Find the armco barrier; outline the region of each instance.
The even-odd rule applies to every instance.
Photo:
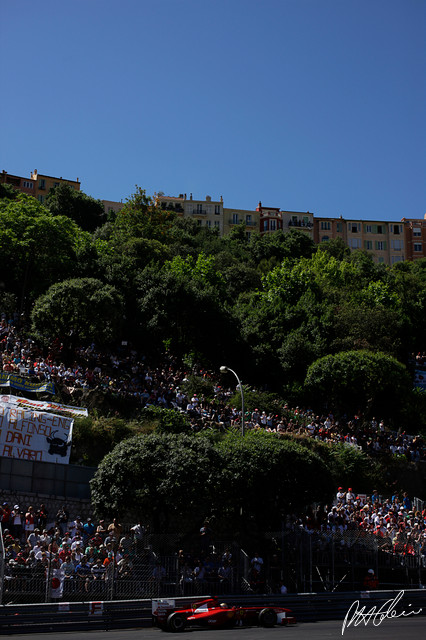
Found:
[[[116,601],[73,603],[48,603],[25,605],[0,605],[0,634],[54,632],[98,630],[105,630],[148,627],[152,625],[151,600],[132,600],[128,601]],[[343,620],[349,608],[357,599],[367,612],[375,606],[376,610],[403,594],[395,609],[397,613],[421,610],[421,615],[426,615],[426,590],[408,590],[403,592],[392,591],[331,593],[314,593],[283,596],[220,596],[230,604],[260,605],[265,606],[273,604],[287,607],[292,610],[298,622],[311,622],[325,620]],[[193,602],[194,598],[175,598],[176,605],[184,607]],[[210,596],[199,596],[198,600]]]

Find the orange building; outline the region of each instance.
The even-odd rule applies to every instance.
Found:
[[[409,219],[403,218],[402,222],[404,226],[405,236],[405,247],[406,259],[412,261],[417,259],[426,257],[426,213],[423,219]]]
[[[31,173],[31,177],[29,178],[9,174],[4,169],[0,175],[0,183],[12,185],[15,189],[32,196],[38,199],[40,203],[45,203],[46,197],[51,188],[58,186],[63,183],[67,184],[76,190],[80,191],[80,183],[77,177],[76,181],[44,175],[38,174],[37,170]]]
[[[77,191],[80,191],[80,183],[77,177],[76,181],[44,175],[38,173],[37,169],[31,174],[31,178],[34,182],[35,186],[35,191],[34,196],[43,204],[45,203],[46,197],[51,189],[58,186],[63,183],[67,184]]]
[[[12,186],[16,189],[20,191],[29,195],[35,196],[35,192],[36,188],[35,182],[31,177],[30,179],[10,174],[3,170],[0,176],[0,184],[8,184]]]

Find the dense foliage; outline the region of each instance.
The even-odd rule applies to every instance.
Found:
[[[78,342],[119,344],[123,339],[153,357],[166,346],[179,356],[192,355],[215,371],[224,363],[239,371],[245,384],[261,386],[292,403],[303,403],[321,411],[332,403],[337,412],[358,408],[367,415],[385,413],[402,427],[424,428],[424,397],[411,391],[410,353],[424,350],[426,330],[426,260],[399,263],[391,267],[375,264],[371,256],[360,249],[351,253],[340,241],[330,241],[317,248],[304,232],[292,231],[246,237],[244,226],[238,226],[223,239],[215,231],[178,217],[174,213],[158,209],[140,187],[118,212],[105,220],[98,201],[63,187],[51,191],[46,208],[32,198],[4,188],[0,194],[0,234],[1,298],[4,306],[14,299],[31,324],[33,332],[48,339],[58,339],[71,347]]]
[[[92,499],[95,509],[101,514],[132,513],[136,516],[141,514],[158,531],[196,528],[205,518],[215,518],[216,527],[232,531],[250,526],[250,530],[280,527],[284,512],[298,509],[303,504],[331,496],[333,489],[333,473],[317,453],[299,443],[264,433],[251,433],[243,438],[238,434],[229,433],[217,441],[203,434],[195,435],[154,433],[132,437],[120,444],[102,461],[92,482]]]
[[[426,430],[426,394],[413,389],[412,353],[425,350],[426,320],[426,260],[396,264],[393,268],[377,265],[365,251],[350,252],[341,241],[331,241],[317,247],[304,232],[292,231],[246,237],[244,226],[236,226],[227,237],[156,207],[140,187],[117,214],[104,216],[100,202],[63,185],[50,192],[46,206],[4,185],[0,190],[0,308],[9,315],[18,309],[28,330],[44,344],[62,344],[61,359],[72,365],[76,346],[94,345],[112,350],[124,341],[153,360],[166,349],[181,357],[189,372],[195,362],[215,372],[224,364],[238,371],[244,383],[246,412],[259,407],[273,414],[285,415],[287,404],[309,406],[319,413],[332,411],[337,417],[356,414],[366,420],[374,415],[386,418],[388,425],[415,433]],[[174,410],[150,407],[131,415],[128,401],[98,388],[88,399],[92,417],[75,421],[72,462],[100,466],[92,483],[93,504],[98,513],[110,517],[123,514],[141,517],[156,530],[196,530],[207,516],[217,529],[234,533],[279,528],[286,514],[316,501],[330,500],[337,484],[357,483],[358,490],[368,492],[373,485],[388,490],[403,472],[413,475],[408,461],[387,457],[378,462],[354,447],[325,444],[306,437],[250,432],[243,438],[238,433],[213,431],[191,434],[187,416]],[[208,376],[187,375],[182,390],[214,401],[215,381]],[[235,377],[230,372],[220,379],[225,388],[235,388]],[[242,406],[238,389],[229,401],[232,406]]]

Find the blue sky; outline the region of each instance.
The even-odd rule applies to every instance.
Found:
[[[0,169],[27,177],[36,167],[39,173],[80,180],[84,192],[101,199],[125,201],[139,184],[150,194],[160,190],[169,195],[192,192],[195,198],[223,196],[226,207],[254,209],[260,199],[264,206],[346,218],[395,220],[425,216],[425,70],[425,0],[37,0],[2,1],[0,16],[0,58],[2,62]]]

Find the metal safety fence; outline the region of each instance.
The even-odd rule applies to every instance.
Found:
[[[419,542],[403,542],[397,547],[390,538],[379,538],[363,531],[310,531],[296,528],[267,533],[253,540],[251,553],[244,551],[236,542],[215,540],[207,549],[193,548],[181,549],[183,536],[179,534],[148,535],[141,539],[132,541],[126,552],[109,551],[107,556],[102,549],[88,554],[88,561],[77,558],[71,567],[61,562],[55,553],[37,558],[16,554],[8,547],[0,546],[0,604],[17,604],[64,601],[68,602],[146,599],[165,597],[197,597],[206,593],[218,595],[259,594],[303,593],[361,590],[368,569],[373,569],[382,589],[421,588],[426,582],[426,547]]]
[[[368,570],[373,570],[382,589],[412,588],[421,588],[426,581],[426,545],[420,541],[413,541],[408,537],[400,537],[397,542],[390,537],[380,537],[362,530],[340,531],[324,531],[296,529],[292,531],[269,533],[265,537],[280,556],[281,576],[290,592],[327,592],[357,590],[364,588],[364,581]]]

